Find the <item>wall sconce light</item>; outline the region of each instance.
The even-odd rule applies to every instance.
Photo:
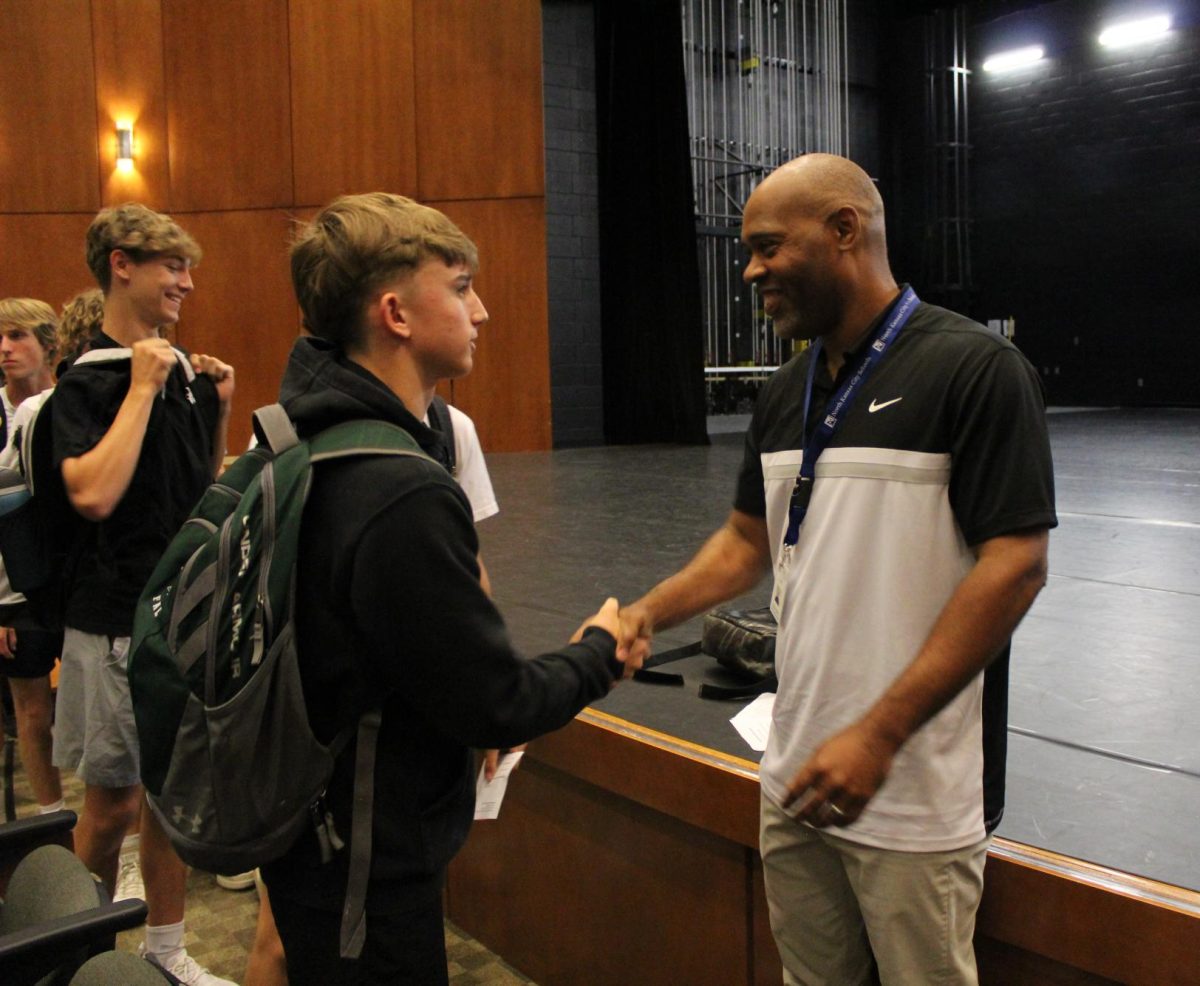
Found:
[[[1005,72],[1029,66],[1041,60],[1044,56],[1044,49],[1040,46],[1031,46],[1023,48],[1010,50],[991,56],[983,62],[982,69],[987,72]]]
[[[116,126],[117,152],[116,167],[120,172],[132,172],[134,167],[133,152],[133,128],[131,122],[119,121]]]
[[[1099,36],[1099,42],[1102,46],[1112,48],[1122,47],[1152,40],[1169,32],[1171,24],[1169,15],[1164,14],[1146,18],[1115,23],[1105,28]]]

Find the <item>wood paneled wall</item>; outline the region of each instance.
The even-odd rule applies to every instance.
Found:
[[[177,333],[180,343],[234,362],[238,384],[231,448],[245,447],[251,409],[272,399],[299,322],[286,267],[290,226],[338,194],[382,189],[416,197],[450,214],[481,247],[480,291],[492,319],[480,338],[473,375],[453,385],[454,401],[475,419],[485,449],[503,451],[551,447],[542,125],[540,2],[528,0],[205,0],[0,0],[0,286],[0,296],[30,295],[58,304],[92,282],[83,260],[83,235],[92,216],[102,206],[135,199],[172,215],[196,237],[205,253]],[[115,125],[126,118],[134,123],[135,171],[116,171]]]

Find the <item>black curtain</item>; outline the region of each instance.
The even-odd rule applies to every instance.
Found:
[[[596,4],[596,64],[600,218],[600,257],[605,437],[609,443],[669,442],[707,444],[700,289],[690,164],[680,5],[676,0],[600,0]]]

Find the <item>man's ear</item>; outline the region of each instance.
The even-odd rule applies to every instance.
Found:
[[[411,327],[403,299],[400,294],[394,291],[383,291],[370,307],[371,320],[376,320],[385,328],[388,333],[404,339],[411,338]]]
[[[848,205],[840,208],[834,212],[830,218],[829,222],[837,237],[839,249],[846,250],[853,248],[861,238],[863,231],[861,217],[857,209]]]

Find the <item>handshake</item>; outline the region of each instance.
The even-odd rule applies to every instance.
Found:
[[[641,667],[650,654],[653,627],[648,610],[638,602],[622,609],[615,597],[609,597],[599,611],[585,621],[571,638],[571,642],[577,642],[589,627],[597,627],[606,631],[617,640],[616,658],[625,666],[625,678]]]

